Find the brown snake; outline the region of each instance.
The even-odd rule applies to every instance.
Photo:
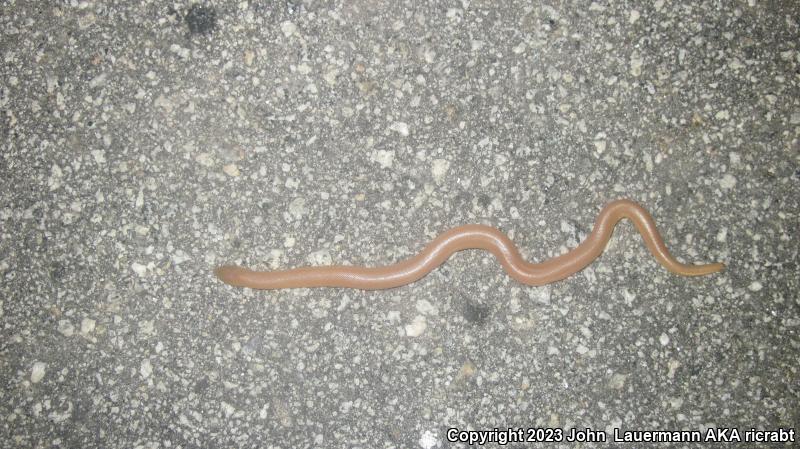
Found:
[[[224,282],[234,286],[258,289],[274,289],[316,287],[337,287],[369,290],[395,288],[417,281],[446,261],[453,253],[467,249],[483,249],[492,253],[511,277],[524,284],[538,286],[561,280],[585,268],[602,253],[611,237],[616,224],[623,218],[631,220],[638,231],[642,236],[647,247],[659,263],[673,273],[686,276],[700,276],[721,271],[726,267],[721,262],[701,265],[681,264],[669,252],[657,229],[653,218],[642,206],[630,200],[622,199],[608,203],[601,211],[589,236],[577,247],[566,253],[540,263],[529,263],[524,260],[514,244],[504,233],[493,227],[473,224],[455,227],[439,235],[418,254],[410,258],[391,265],[380,267],[340,266],[318,266],[297,268],[281,271],[256,271],[236,266],[221,266],[214,270],[217,277]]]

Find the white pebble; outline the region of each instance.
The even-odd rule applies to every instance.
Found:
[[[178,250],[170,257],[172,258],[172,262],[176,265],[178,265],[188,260],[190,260],[190,256],[189,256],[182,250]]]
[[[58,189],[61,185],[61,180],[63,176],[63,173],[59,166],[54,164],[51,168],[51,174],[47,181],[48,186],[51,191]]]
[[[46,363],[36,361],[33,365],[30,378],[32,383],[36,383],[40,382],[43,378],[45,374],[46,370]]]
[[[228,164],[223,167],[223,170],[225,174],[232,177],[236,177],[240,176],[240,172],[236,164]]]
[[[141,362],[140,370],[139,370],[142,377],[146,379],[147,378],[152,374],[153,367],[149,359],[146,359]]]
[[[537,303],[546,305],[550,305],[551,295],[551,288],[548,286],[544,286],[532,289],[528,289],[528,297]]]
[[[300,197],[293,200],[289,205],[288,211],[294,218],[299,219],[303,217],[308,212],[306,206],[306,202],[305,198]]]
[[[417,311],[425,315],[434,315],[438,313],[437,308],[428,301],[424,299],[421,299],[416,302],[415,306]]]
[[[424,59],[426,63],[430,64],[434,62],[435,61],[436,53],[433,49],[429,48],[425,48],[422,52],[423,59]]]
[[[431,449],[435,447],[438,447],[440,443],[435,433],[429,430],[425,430],[422,434],[418,442],[420,446],[424,449]]]
[[[616,390],[619,390],[623,388],[627,379],[628,375],[621,374],[617,373],[612,376],[609,382],[609,387]]]
[[[636,299],[636,295],[627,289],[623,289],[622,293],[625,304],[629,306],[632,305],[633,301]]]
[[[411,337],[415,337],[419,336],[425,332],[427,325],[425,317],[421,315],[417,315],[414,319],[411,324],[405,325],[405,331],[406,335]]]
[[[665,333],[662,333],[660,337],[659,336],[659,341],[662,346],[666,346],[670,341],[670,340],[669,336]]]
[[[229,417],[235,412],[235,408],[230,404],[224,401],[221,401],[221,407],[226,417]]]
[[[281,23],[280,27],[285,37],[289,37],[296,33],[297,29],[296,25],[290,21],[285,21]]]
[[[311,265],[316,266],[327,266],[332,264],[332,258],[329,251],[327,249],[323,249],[318,251],[310,253],[307,259]]]
[[[139,332],[143,335],[150,335],[154,333],[154,324],[152,320],[145,320],[138,322],[138,324]]]
[[[403,122],[394,122],[389,128],[390,130],[398,133],[403,136],[408,136],[410,133],[409,125]]]
[[[638,57],[631,57],[630,62],[630,75],[637,76],[641,75],[642,67],[644,62],[642,58]]]
[[[82,322],[81,323],[81,334],[85,334],[83,335],[89,334],[93,332],[95,328],[96,322],[94,319],[88,318],[83,318]]]
[[[281,260],[285,253],[284,250],[278,249],[270,249],[269,253],[267,258],[269,267],[274,270],[276,270],[283,265]]]
[[[640,14],[639,11],[635,10],[631,10],[629,16],[629,23],[633,24],[634,23],[640,18]]]
[[[74,331],[74,327],[70,320],[59,320],[57,328],[58,332],[67,337],[73,336]]]
[[[725,174],[720,180],[719,182],[720,186],[724,189],[731,189],[735,186],[737,181],[736,179],[733,175],[729,174]]]
[[[106,82],[108,75],[107,73],[101,73],[89,81],[89,87],[94,88],[104,85]]]
[[[323,74],[323,78],[328,85],[332,86],[336,84],[336,79],[339,73],[337,69],[333,69]],[[346,111],[343,110],[343,113],[345,113],[345,116],[348,116]],[[351,111],[350,116],[352,115],[352,110],[349,111]]]
[[[371,157],[373,161],[377,162],[382,168],[388,168],[392,166],[395,154],[394,150],[378,150],[373,153]]]
[[[199,153],[195,158],[196,161],[202,165],[208,167],[212,166],[214,164],[214,160],[212,156],[208,153]]]
[[[297,66],[297,71],[301,74],[305,75],[310,74],[312,70],[310,66],[306,63],[302,63]]]
[[[145,276],[147,269],[148,268],[144,265],[134,262],[131,266],[132,270],[139,276],[141,277]]]
[[[97,164],[102,164],[106,162],[105,156],[105,152],[102,150],[93,150],[92,149],[91,154],[93,156],[94,160]]]
[[[595,149],[598,154],[603,154],[606,149],[606,142],[601,140],[597,140],[599,141],[594,141],[594,143]]]
[[[748,286],[749,290],[755,292],[759,291],[763,289],[763,287],[762,283],[758,281],[754,281]]]
[[[432,164],[432,168],[431,169],[433,177],[436,183],[441,183],[443,180],[449,168],[450,164],[447,160],[443,159],[435,159]]]

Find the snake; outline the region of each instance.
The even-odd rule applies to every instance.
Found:
[[[600,211],[591,232],[578,246],[559,256],[537,263],[527,262],[509,237],[497,228],[479,224],[470,224],[454,227],[438,235],[416,255],[391,265],[371,267],[342,265],[320,266],[310,266],[278,271],[257,271],[234,265],[218,266],[213,273],[223,282],[232,286],[256,289],[281,289],[323,287],[374,290],[397,288],[418,281],[450,258],[456,252],[469,249],[485,250],[493,254],[510,277],[523,284],[531,286],[541,286],[562,280],[582,270],[602,254],[612,236],[614,228],[623,219],[630,220],[643,239],[646,246],[655,259],[665,268],[675,274],[685,276],[702,276],[722,271],[726,266],[722,263],[696,264],[683,264],[671,255],[656,227],[655,221],[645,208],[630,199],[619,199],[607,203]]]

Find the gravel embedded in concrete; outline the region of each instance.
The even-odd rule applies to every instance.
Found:
[[[465,447],[447,441],[447,428],[544,427],[643,430],[796,427],[800,419],[800,304],[797,236],[800,229],[800,15],[794,1],[717,3],[558,2],[558,7],[526,2],[255,1],[29,2],[9,0],[0,15],[2,54],[0,93],[0,343],[0,440],[13,447],[270,447],[424,448]],[[531,289],[508,278],[488,252],[466,251],[411,287],[373,292],[330,289],[261,291],[231,288],[213,279],[211,269],[225,262],[272,270],[312,263],[387,264],[415,253],[437,233],[461,223],[486,223],[506,231],[532,261],[556,256],[584,239],[603,203],[624,196],[651,209],[669,246],[685,262],[726,262],[725,273],[701,278],[675,277],[656,264],[629,223],[620,227],[606,253],[584,272],[557,284]]]

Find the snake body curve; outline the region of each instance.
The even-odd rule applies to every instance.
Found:
[[[217,277],[224,282],[233,286],[260,289],[273,289],[323,287],[334,287],[370,290],[395,288],[417,281],[446,261],[453,253],[467,249],[482,249],[492,253],[511,277],[526,285],[539,286],[561,280],[585,268],[602,253],[611,237],[616,224],[623,219],[630,220],[643,238],[648,249],[660,264],[673,273],[686,276],[701,276],[721,271],[726,267],[721,263],[697,265],[679,263],[669,252],[657,229],[653,217],[640,205],[630,200],[623,199],[609,202],[600,212],[589,236],[575,248],[564,254],[539,263],[530,263],[524,260],[515,245],[504,233],[493,227],[474,224],[458,226],[439,235],[415,256],[391,265],[378,267],[346,266],[321,266],[305,267],[279,271],[256,271],[236,266],[221,266],[214,270]]]

